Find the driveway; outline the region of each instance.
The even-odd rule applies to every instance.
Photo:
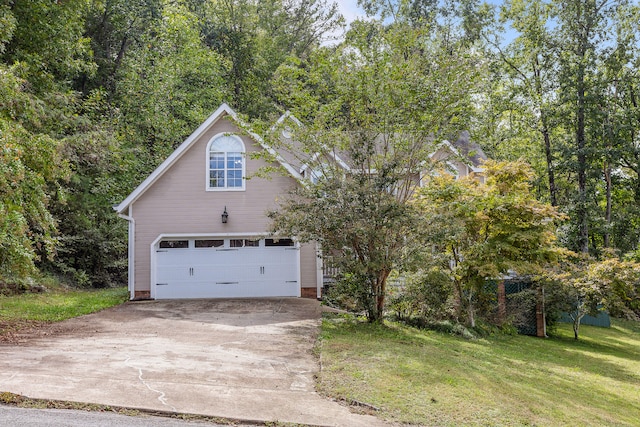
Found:
[[[320,367],[312,352],[318,330],[321,310],[318,301],[293,298],[269,299],[196,300],[132,302],[97,313],[56,324],[37,332],[20,343],[0,345],[0,390],[37,398],[94,403],[145,409],[196,414],[255,422],[275,421],[315,425],[374,426],[383,424],[374,417],[350,413],[348,408],[320,396],[314,390],[314,375]]]

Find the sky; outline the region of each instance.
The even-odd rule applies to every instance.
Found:
[[[355,20],[357,17],[361,17],[365,16],[364,11],[357,6],[357,0],[336,0],[336,2],[342,15],[344,16],[348,24]]]
[[[358,7],[357,0],[333,0],[338,4],[339,10],[346,20],[346,28],[348,29],[350,23],[360,17],[364,18],[366,16],[362,8]],[[511,29],[507,29],[507,33],[503,34],[505,42],[506,43],[514,39],[516,35],[515,31]],[[497,5],[502,2],[499,0],[488,0],[489,3]],[[335,35],[338,40],[342,38],[339,36]],[[327,44],[333,44],[331,42]]]

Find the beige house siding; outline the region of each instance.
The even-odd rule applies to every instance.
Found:
[[[132,214],[135,219],[135,292],[139,294],[150,291],[151,269],[151,244],[161,235],[179,234],[200,235],[231,233],[243,233],[250,237],[252,233],[263,233],[268,230],[269,220],[264,213],[277,206],[277,199],[298,183],[296,179],[274,173],[270,180],[258,177],[247,180],[244,191],[206,191],[207,177],[207,145],[211,138],[220,133],[234,133],[242,137],[246,151],[246,172],[249,176],[267,164],[263,159],[251,159],[250,153],[259,151],[260,146],[249,137],[241,135],[235,124],[224,118],[214,124],[152,185],[132,204]],[[315,257],[315,251],[303,246],[301,253],[301,287],[316,287],[315,259],[309,262],[311,252]],[[222,224],[221,216],[225,206],[229,215],[227,224]]]
[[[310,288],[306,291],[311,294],[311,289],[312,287],[314,296],[317,296],[316,288],[318,271],[317,270],[317,258],[316,243],[301,244],[300,264],[301,288]],[[302,297],[308,296],[312,296],[303,292]]]
[[[440,147],[432,156],[432,160],[436,162],[448,162],[456,168],[459,177],[464,177],[470,174],[470,168],[466,164],[461,161],[454,155],[453,155],[449,149],[445,147]]]

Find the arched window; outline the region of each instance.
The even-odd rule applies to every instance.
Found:
[[[225,134],[221,134],[212,138],[207,147],[207,190],[244,190],[245,164],[245,148],[243,142],[238,136]]]

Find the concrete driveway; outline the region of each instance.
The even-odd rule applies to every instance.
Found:
[[[272,299],[198,300],[132,302],[98,313],[69,320],[39,331],[19,344],[0,344],[0,390],[37,398],[63,400],[207,415],[256,422],[275,421],[316,425],[372,426],[384,424],[374,417],[350,413],[348,408],[318,395],[314,390],[314,374],[320,369],[312,350],[318,330],[321,310],[318,301],[290,298]]]

